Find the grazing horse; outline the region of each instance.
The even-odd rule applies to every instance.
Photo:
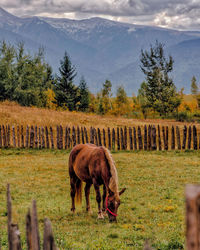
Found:
[[[96,194],[96,200],[98,204],[98,218],[103,219],[106,210],[110,221],[116,221],[117,211],[120,204],[120,196],[125,190],[125,188],[118,192],[118,180],[117,171],[112,157],[109,151],[104,147],[91,144],[79,144],[74,147],[71,152],[69,158],[69,171],[71,190],[71,194],[72,204],[71,211],[75,212],[75,199],[77,203],[81,203],[81,199],[82,182],[86,183],[85,187],[86,209],[90,213],[90,203],[89,199],[90,189],[93,183]],[[103,184],[103,204],[101,208],[101,196],[99,186]]]

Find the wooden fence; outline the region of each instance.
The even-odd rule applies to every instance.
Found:
[[[142,126],[109,128],[103,129],[91,127],[90,128],[75,126],[72,127],[59,125],[57,127],[37,126],[20,126],[0,125],[0,148],[8,148],[12,147],[25,148],[36,148],[41,149],[48,148],[55,149],[53,148],[62,149],[70,149],[77,144],[83,143],[92,143],[100,146],[104,146],[111,150],[181,150],[192,149],[196,150],[200,149],[200,133],[195,125],[182,127],[174,126],[164,126],[146,125]]]
[[[185,193],[186,201],[186,250],[199,250],[200,248],[200,201],[200,185],[186,185]],[[36,202],[35,199],[32,203],[32,210],[29,209],[26,218],[26,242],[28,250],[41,250],[40,241],[37,212]],[[9,250],[20,250],[22,249],[20,236],[20,232],[17,224],[12,223],[12,205],[10,191],[10,186],[8,183],[7,188],[7,213],[8,221],[7,219],[8,239],[8,244]],[[43,247],[44,250],[57,250],[52,230],[51,223],[49,219],[45,218],[44,221]],[[144,246],[144,250],[152,250],[147,240]],[[1,243],[0,245],[0,250],[1,250]]]
[[[36,202],[35,199],[32,203],[32,207],[31,211],[29,208],[27,215],[26,216],[26,239],[27,249],[30,250],[38,250],[41,248],[40,245],[40,240],[38,222],[37,213]],[[20,250],[22,249],[20,236],[20,232],[17,224],[12,223],[12,204],[10,192],[10,186],[8,183],[7,188],[7,215],[8,219],[7,223],[8,237],[8,244],[9,250]],[[44,220],[43,249],[46,250],[57,250],[58,248],[56,247],[54,239],[50,220],[46,218]],[[0,246],[0,250],[1,250],[1,244]]]

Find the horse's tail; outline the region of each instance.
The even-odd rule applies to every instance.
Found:
[[[76,190],[75,197],[75,202],[77,205],[81,205],[82,203],[82,181],[79,179],[78,179],[75,185]]]

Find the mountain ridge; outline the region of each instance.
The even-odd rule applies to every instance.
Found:
[[[136,93],[141,83],[145,78],[140,69],[139,64],[140,53],[141,49],[149,49],[150,44],[154,44],[156,40],[165,44],[165,49],[166,55],[171,54],[175,61],[174,70],[172,76],[178,89],[184,87],[186,92],[190,92],[190,81],[193,75],[200,79],[200,74],[198,68],[200,64],[200,55],[198,58],[198,48],[200,48],[200,32],[196,31],[182,31],[157,27],[124,23],[114,21],[96,17],[88,19],[76,20],[62,18],[36,17],[38,16],[20,18],[13,15],[1,8],[0,9],[0,40],[5,40],[13,44],[21,41],[25,41],[25,46],[31,53],[35,53],[36,49],[40,47],[44,47],[46,52],[46,59],[53,68],[56,73],[65,51],[70,55],[72,64],[76,66],[78,73],[77,84],[83,74],[91,91],[95,92],[99,91],[104,81],[108,78],[112,82],[114,92],[119,85],[124,85],[127,94],[131,96],[133,92]]]

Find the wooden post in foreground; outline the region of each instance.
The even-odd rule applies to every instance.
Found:
[[[57,250],[57,247],[56,247],[54,238],[52,229],[50,220],[47,218],[45,218],[44,223],[44,234],[43,249],[46,250]]]
[[[189,250],[196,250],[200,249],[200,185],[193,185],[190,184],[186,185],[185,193],[186,197],[186,249]]]

